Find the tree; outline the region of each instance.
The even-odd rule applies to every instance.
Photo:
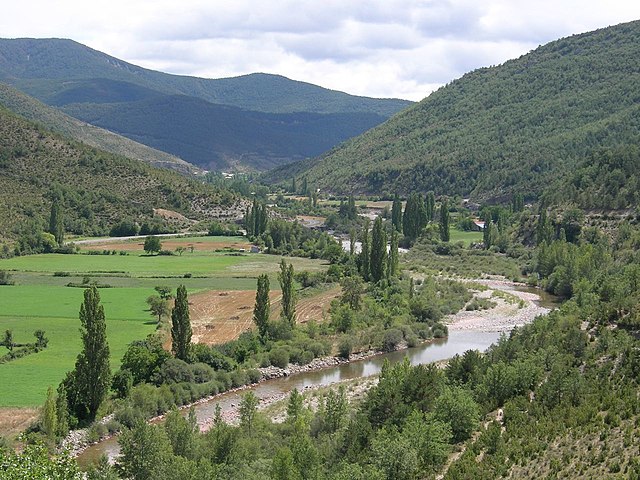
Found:
[[[54,440],[58,432],[57,423],[56,396],[52,387],[48,386],[47,395],[42,411],[42,429],[49,439]]]
[[[368,281],[370,277],[370,264],[369,229],[369,220],[366,218],[363,228],[361,239],[361,251],[359,257],[359,267],[360,273],[364,280]]]
[[[13,334],[12,330],[7,330],[6,329],[5,334],[3,341],[3,345],[8,349],[10,354],[11,354],[15,345]]]
[[[253,392],[249,390],[242,398],[239,409],[240,423],[241,427],[245,428],[246,430],[250,432],[253,426],[253,425],[257,411],[259,400]]]
[[[51,208],[48,232],[54,236],[56,241],[59,246],[62,246],[64,241],[64,226],[63,215],[61,205],[61,199],[59,195],[56,195],[52,203]]]
[[[341,303],[349,305],[352,310],[357,311],[361,309],[361,296],[364,290],[364,285],[361,277],[355,275],[351,276],[343,277],[340,282],[342,287]]]
[[[257,284],[256,298],[254,307],[253,320],[257,327],[260,337],[263,342],[268,338],[270,307],[269,286],[269,279],[267,274],[263,274],[258,277]]]
[[[159,237],[151,236],[146,236],[144,244],[144,251],[148,254],[156,253],[160,251],[162,247],[161,241],[160,241]]]
[[[172,335],[172,351],[176,358],[187,361],[189,357],[189,349],[191,341],[192,331],[189,314],[189,308],[186,288],[184,285],[180,285],[177,290],[175,304],[171,314],[172,320],[171,337]]]
[[[387,246],[386,233],[383,226],[381,217],[377,217],[374,223],[372,234],[371,250],[370,271],[371,280],[374,282],[378,282],[385,277],[385,273],[387,260]]]
[[[402,232],[402,204],[397,194],[395,194],[393,199],[392,210],[391,214],[392,224],[395,230],[395,231]]]
[[[103,306],[100,303],[100,298],[97,287],[93,286],[84,292],[84,301],[81,306],[79,315],[82,328],[82,340],[83,348],[76,361],[74,373],[74,382],[77,396],[75,410],[78,418],[88,420],[94,419],[100,405],[107,395],[111,384],[111,373],[109,361],[109,348],[106,335],[106,324]]]
[[[56,436],[59,438],[65,438],[69,431],[69,417],[67,393],[64,383],[62,383],[58,386],[56,400],[56,419],[57,417]]]
[[[289,398],[287,406],[287,422],[294,424],[298,419],[302,413],[303,409],[303,397],[298,391],[295,387],[291,392]]]
[[[440,212],[440,218],[439,225],[440,237],[443,242],[449,242],[450,238],[450,225],[449,210],[448,201],[445,197],[441,203]]]
[[[180,257],[186,250],[187,249],[183,246],[180,246],[175,249],[175,250],[178,254]]]
[[[460,442],[468,439],[473,431],[476,427],[480,417],[480,409],[469,390],[459,387],[450,387],[445,390],[436,401],[434,411],[435,418],[450,425],[454,442]]]
[[[287,265],[283,258],[280,264],[280,272],[278,277],[281,285],[282,295],[282,318],[289,323],[292,329],[295,325],[295,307],[296,301],[294,287],[294,270],[292,264]]]
[[[171,298],[172,296],[172,288],[168,286],[155,286],[154,289],[162,299],[167,300]]]
[[[435,195],[433,191],[429,191],[427,194],[425,202],[426,211],[427,215],[427,220],[430,222],[434,220],[435,216]]]
[[[357,239],[356,234],[356,230],[352,227],[349,232],[349,252],[351,256],[355,255],[356,249],[356,241]]]
[[[158,318],[158,324],[160,324],[162,320],[162,317],[168,315],[170,312],[169,301],[158,296],[153,295],[153,296],[148,297],[146,301],[149,306],[149,310],[153,316]]]
[[[390,278],[396,275],[398,268],[399,263],[398,244],[398,232],[394,229],[392,232],[389,252],[387,266],[387,276]]]
[[[137,480],[153,480],[163,478],[163,473],[171,457],[171,445],[165,430],[160,426],[151,425],[145,422],[140,422],[131,430],[125,430],[120,437],[119,442],[121,446],[121,455],[118,462],[121,468],[124,478],[133,478]]]

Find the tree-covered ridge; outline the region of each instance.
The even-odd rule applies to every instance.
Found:
[[[556,205],[566,203],[573,203],[584,209],[605,209],[610,210],[634,208],[640,205],[640,151],[636,144],[623,147],[597,150],[591,154],[580,164],[578,168],[568,173],[545,192],[544,198],[546,203]]]
[[[153,208],[163,208],[179,211],[193,218],[215,217],[217,207],[231,208],[238,202],[235,195],[222,190],[218,190],[169,171],[156,169],[144,163],[107,153],[50,133],[0,107],[0,227],[0,237],[13,237],[28,230],[41,228],[48,221],[52,198],[60,193],[64,199],[65,231],[81,234],[106,234],[114,224],[125,218],[141,221],[149,220],[153,215]]]
[[[434,190],[438,194],[456,194],[478,198],[503,198],[513,192],[524,193],[527,198],[537,197],[552,179],[568,170],[598,147],[614,147],[637,143],[640,134],[638,108],[640,89],[638,74],[640,59],[640,22],[632,22],[554,41],[501,66],[476,70],[440,89],[422,101],[368,132],[347,142],[319,159],[305,161],[291,168],[277,170],[267,177],[274,182],[291,175],[308,176],[309,182],[322,188],[338,192],[356,191],[382,193],[422,191]]]
[[[185,173],[191,173],[195,170],[192,165],[172,155],[136,142],[107,130],[82,122],[40,102],[34,98],[24,94],[7,85],[0,83],[0,104],[15,113],[27,119],[41,124],[52,131],[89,145],[118,155],[122,155],[132,159],[144,161],[158,167],[168,168]]]
[[[68,89],[76,89],[81,82],[66,82],[70,80],[92,80],[105,79],[128,83],[167,94],[178,94],[192,96],[214,103],[228,105],[256,111],[276,113],[308,112],[327,113],[367,112],[389,117],[412,103],[406,100],[394,99],[380,99],[356,96],[275,75],[258,73],[229,78],[211,79],[174,75],[142,68],[67,39],[22,39],[0,39],[0,77],[48,103],[51,98]]]

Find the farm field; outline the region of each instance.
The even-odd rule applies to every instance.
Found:
[[[0,287],[0,330],[12,330],[16,343],[34,342],[33,332],[39,329],[45,330],[50,346],[40,352],[0,365],[0,416],[11,407],[30,407],[42,405],[48,385],[56,387],[67,372],[72,369],[77,355],[81,349],[79,311],[83,298],[83,288],[67,287],[68,283],[81,284],[87,280],[112,287],[99,289],[105,312],[111,356],[111,368],[115,371],[130,341],[143,338],[156,330],[156,321],[148,310],[146,299],[155,293],[154,286],[165,285],[174,289],[183,283],[187,288],[194,309],[203,303],[192,302],[200,295],[216,296],[221,292],[233,293],[239,291],[246,310],[251,313],[255,299],[256,278],[259,274],[269,273],[274,298],[279,296],[277,277],[281,257],[261,254],[231,255],[213,251],[223,238],[231,245],[249,245],[243,237],[189,237],[182,239],[172,239],[176,244],[189,241],[196,245],[192,254],[189,249],[180,256],[150,256],[130,250],[124,255],[89,255],[84,251],[77,255],[44,254],[0,260],[0,270],[9,271],[16,285]],[[324,261],[299,258],[287,258],[296,271],[319,271],[327,267]],[[0,347],[0,356],[7,352],[6,347]],[[138,244],[138,240],[124,243]],[[192,275],[185,279],[185,273]]]
[[[452,228],[451,227],[450,234],[450,242],[455,243],[461,241],[467,246],[471,243],[476,242],[482,242],[483,238],[483,232],[467,231],[462,231]]]
[[[161,238],[162,248],[166,250],[173,251],[179,247],[187,248],[187,252],[193,247],[194,252],[211,251],[223,249],[246,249],[250,247],[250,243],[246,237],[232,236],[218,236],[165,238]],[[116,239],[106,239],[100,242],[93,242],[80,245],[83,250],[94,250],[99,251],[104,249],[122,251],[138,251],[142,253],[145,237],[141,237],[136,239],[119,241]]]

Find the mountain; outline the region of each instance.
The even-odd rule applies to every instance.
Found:
[[[141,143],[183,158],[194,164],[210,170],[251,166],[256,169],[265,170],[296,160],[316,156],[348,138],[359,134],[381,123],[385,118],[373,113],[338,113],[324,114],[304,112],[278,114],[244,110],[234,107],[209,103],[198,98],[182,95],[163,95],[130,102],[91,104],[73,104],[63,107],[63,111],[79,119],[112,131]]]
[[[15,113],[27,119],[44,125],[52,131],[99,149],[149,163],[154,166],[171,169],[187,174],[194,174],[198,171],[193,165],[177,157],[136,142],[107,130],[89,124],[67,115],[55,108],[50,107],[29,96],[22,93],[7,85],[0,83],[0,104]]]
[[[175,75],[145,69],[102,53],[70,40],[58,39],[0,39],[0,80],[81,120],[109,129],[133,140],[178,156],[187,161],[209,169],[237,168],[244,169],[263,169],[318,155],[351,137],[370,129],[411,104],[407,100],[359,97],[278,76],[260,73],[231,78],[209,79]],[[146,115],[137,114],[141,109]]]
[[[501,66],[476,70],[452,82],[381,125],[347,142],[317,159],[311,159],[270,172],[265,179],[274,183],[293,176],[305,176],[310,184],[337,193],[360,192],[384,194],[434,190],[438,194],[469,196],[479,200],[502,200],[516,191],[534,199],[550,184],[600,148],[616,148],[640,143],[640,22],[636,21],[554,41]]]
[[[153,219],[154,209],[161,208],[179,212],[193,219],[202,219],[232,216],[239,212],[239,199],[227,191],[216,189],[172,171],[154,168],[142,162],[105,152],[50,132],[0,106],[0,238],[13,238],[35,221],[42,226],[47,223],[53,192],[63,194],[66,231],[81,234],[106,234],[114,224],[125,218],[141,223]]]

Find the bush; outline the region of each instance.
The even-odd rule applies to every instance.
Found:
[[[279,368],[286,368],[289,363],[289,352],[285,348],[279,347],[269,352],[269,358],[271,365],[275,366]]]
[[[191,365],[191,369],[195,382],[200,384],[209,382],[213,380],[215,372],[210,366],[205,363],[196,363]]]
[[[174,358],[171,358],[164,362],[159,371],[154,377],[154,382],[157,384],[161,384],[165,383],[169,384],[174,383],[187,383],[194,382],[195,378],[191,368],[187,363],[182,360]]]
[[[261,380],[262,376],[259,370],[255,369],[250,369],[246,371],[249,382],[249,383],[253,384],[257,383]]]
[[[306,365],[310,363],[314,358],[313,352],[306,350],[302,352],[299,363],[302,365]]]
[[[398,329],[393,328],[388,330],[384,334],[383,338],[382,347],[383,351],[389,352],[394,351],[403,339],[403,333]]]
[[[130,370],[125,368],[117,371],[114,375],[112,381],[112,388],[117,394],[119,398],[125,398],[129,395],[131,390],[133,386],[133,376]]]
[[[249,381],[247,374],[242,370],[237,370],[230,373],[231,384],[232,388],[237,388],[246,385]]]
[[[436,323],[432,328],[433,337],[436,338],[445,338],[448,334],[448,328],[444,325],[440,323]]]
[[[354,341],[352,337],[348,335],[344,335],[340,340],[338,344],[338,356],[342,358],[348,359],[354,347]]]
[[[1,270],[0,270],[0,285],[14,285],[14,280],[13,282],[12,277],[7,271]]]

